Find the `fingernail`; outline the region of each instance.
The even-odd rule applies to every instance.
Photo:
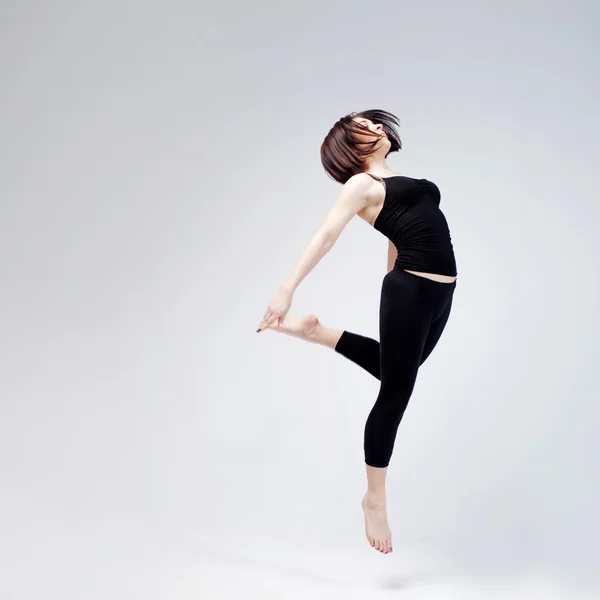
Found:
[[[260,332],[261,330],[259,327],[256,331],[256,332]]]

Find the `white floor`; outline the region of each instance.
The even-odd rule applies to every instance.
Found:
[[[3,505],[0,550],[0,599],[5,600],[244,600],[249,599],[272,600],[346,600],[400,598],[419,600],[481,600],[485,599],[570,600],[599,598],[598,590],[565,589],[547,573],[531,573],[514,579],[500,574],[485,576],[459,572],[456,567],[415,547],[405,547],[397,540],[394,554],[383,556],[369,548],[366,540],[360,539],[354,547],[344,547],[332,539],[330,543],[318,542],[307,534],[290,539],[263,538],[257,533],[246,532],[203,535],[192,530],[182,533],[154,530],[142,523],[111,521],[93,523],[87,518],[74,516],[68,519],[40,511]]]

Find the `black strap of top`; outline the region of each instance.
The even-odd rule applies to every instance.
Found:
[[[365,172],[369,175],[376,180],[381,182],[383,185],[385,190],[386,187],[386,184],[384,179],[378,176],[372,174],[368,172]]]

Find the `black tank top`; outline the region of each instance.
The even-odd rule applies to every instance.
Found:
[[[442,196],[436,184],[425,179],[416,179],[404,176],[381,177],[366,173],[383,184],[385,192],[383,207],[372,226],[392,241],[398,252],[395,264],[396,268],[454,276],[458,276],[456,262],[447,221],[439,206]]]

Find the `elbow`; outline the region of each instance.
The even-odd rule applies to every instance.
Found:
[[[336,242],[339,236],[339,234],[335,232],[331,231],[324,231],[321,236],[321,245],[328,250],[332,248]]]

